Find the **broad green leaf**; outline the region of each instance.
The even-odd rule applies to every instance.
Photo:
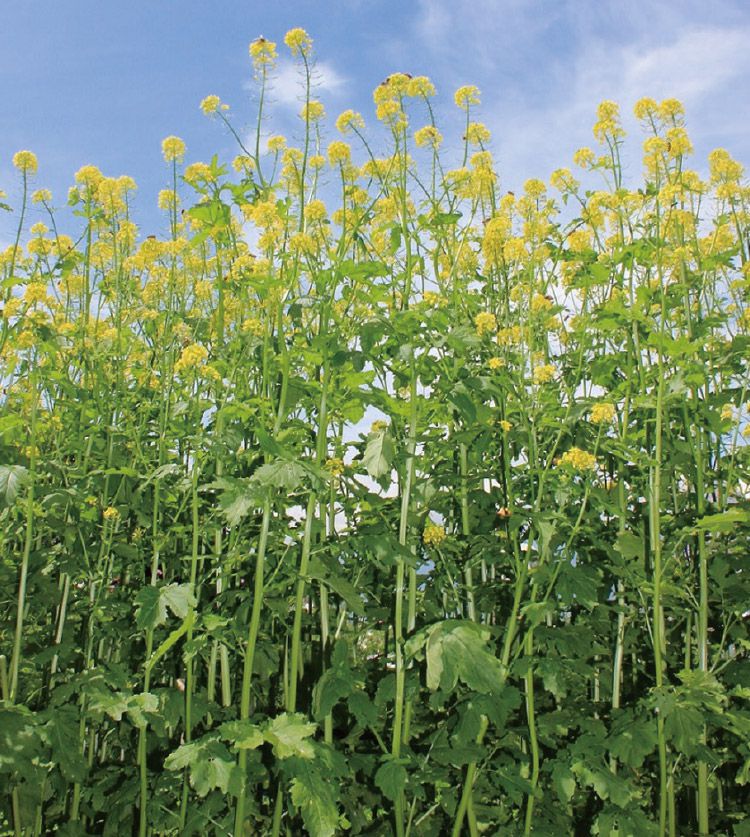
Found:
[[[569,802],[573,796],[576,786],[575,776],[566,765],[556,763],[553,768],[552,773],[552,782],[556,793],[561,802],[565,804]]]
[[[4,506],[12,506],[15,502],[18,496],[20,489],[28,482],[29,478],[28,470],[24,466],[16,465],[0,465],[0,495]]]
[[[138,627],[142,630],[151,630],[165,622],[167,617],[167,608],[166,603],[162,598],[157,587],[150,585],[142,588],[135,597],[135,601],[138,606],[136,613],[136,622]]]
[[[222,738],[230,742],[234,749],[255,749],[263,744],[265,740],[262,730],[256,725],[248,721],[237,720],[224,723],[219,728]]]
[[[196,603],[195,597],[191,592],[189,583],[177,584],[173,583],[160,588],[160,596],[164,603],[174,615],[181,619],[185,619],[190,608],[195,607]]]
[[[262,465],[253,473],[252,480],[257,486],[264,488],[268,487],[289,492],[293,491],[301,485],[307,473],[303,465],[297,462],[280,460]]]
[[[297,760],[291,785],[291,798],[294,805],[299,809],[306,829],[311,837],[333,837],[337,829],[339,821],[338,808],[332,785],[328,778],[321,775],[318,765],[314,762]]]
[[[282,713],[267,724],[263,732],[265,740],[271,744],[275,755],[279,758],[287,758],[291,756],[298,756],[302,758],[313,758],[314,752],[312,745],[307,739],[315,733],[318,725],[307,721],[303,715],[298,713]]]
[[[379,767],[375,775],[375,783],[389,800],[396,801],[402,793],[405,787],[407,779],[407,772],[403,764],[399,761],[389,759]]]
[[[463,620],[450,620],[439,623],[429,629],[425,652],[427,663],[427,685],[431,690],[453,691],[459,679],[475,691],[486,694],[502,692],[505,681],[505,674],[499,659],[486,648],[490,635],[488,631],[475,623]]]
[[[390,473],[395,455],[395,450],[392,438],[387,430],[383,430],[370,433],[362,460],[362,464],[373,479],[379,480]]]
[[[750,523],[750,512],[735,508],[721,513],[708,515],[701,517],[696,524],[699,529],[706,530],[714,532],[727,533],[734,531],[736,526]]]

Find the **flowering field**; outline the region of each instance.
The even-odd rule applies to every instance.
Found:
[[[643,128],[643,180],[625,183],[620,156],[625,140],[615,102],[600,103],[592,143],[547,182],[530,178],[519,196],[501,190],[474,86],[455,92],[459,159],[442,151],[430,79],[396,72],[375,89],[376,126],[347,110],[328,128],[311,79],[314,59],[309,35],[297,28],[285,37],[305,86],[298,148],[264,132],[277,45],[261,38],[249,45],[261,106],[249,141],[217,95],[200,106],[238,140],[237,158],[185,165],[185,142],[168,136],[162,149],[172,186],[158,195],[168,235],[142,238],[132,218],[134,181],[82,167],[61,215],[37,180],[37,158],[28,150],[14,155],[19,182],[7,185],[19,233],[0,258],[2,393],[0,400],[0,830],[5,834],[427,835],[748,835],[750,543],[748,413],[750,374],[750,193],[741,166],[724,150],[713,151],[704,177],[689,167],[691,146],[680,101],[641,99],[634,110]]]

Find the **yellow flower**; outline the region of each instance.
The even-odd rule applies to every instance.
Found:
[[[168,136],[162,142],[162,152],[165,162],[175,162],[180,163],[183,161],[186,150],[186,146],[183,140],[175,136]]]
[[[732,421],[734,418],[734,409],[732,404],[725,404],[722,408],[720,415],[720,419],[723,421]]]
[[[586,169],[590,168],[594,165],[596,160],[594,152],[589,147],[583,147],[574,152],[573,159],[574,164],[582,168]]]
[[[444,301],[440,294],[436,292],[432,291],[425,291],[423,294],[422,299],[425,304],[431,307],[439,307],[443,305]]]
[[[300,112],[300,118],[307,122],[312,122],[319,121],[324,118],[325,112],[323,104],[319,101],[315,100],[311,100],[305,104]]]
[[[272,66],[277,58],[276,43],[272,41],[267,40],[261,36],[249,44],[249,54],[256,69],[260,69],[267,66]]]
[[[488,367],[493,371],[497,371],[505,366],[505,359],[498,357],[493,357],[488,360]]]
[[[118,520],[120,517],[120,513],[116,507],[109,506],[103,510],[103,516],[105,520],[114,521]]]
[[[406,86],[407,96],[428,98],[435,95],[435,89],[433,84],[429,78],[425,76],[418,76],[409,80]]]
[[[489,130],[483,123],[473,122],[468,125],[465,139],[467,140],[469,144],[478,145],[484,145],[490,141],[491,135]]]
[[[634,114],[637,119],[645,121],[654,119],[659,113],[659,107],[654,99],[647,97],[645,97],[638,100],[634,107]]]
[[[184,172],[184,178],[187,182],[192,184],[199,180],[203,180],[207,182],[212,182],[215,178],[209,165],[201,162],[197,162],[187,166]]]
[[[375,420],[371,426],[370,433],[379,433],[384,432],[388,429],[388,425],[387,421],[381,420]]]
[[[497,323],[495,315],[490,312],[480,312],[474,319],[476,330],[479,336],[496,331],[497,327]]]
[[[349,109],[340,114],[335,123],[336,128],[340,133],[345,135],[354,130],[363,130],[365,126],[364,119],[359,113]]]
[[[305,56],[309,55],[312,47],[312,40],[306,31],[301,28],[293,28],[287,32],[284,38],[284,43],[291,51],[294,56],[300,55]]]
[[[345,468],[344,463],[342,459],[333,457],[326,460],[324,468],[333,476],[336,477],[343,475]]]
[[[328,146],[327,152],[330,165],[332,166],[349,163],[351,158],[351,150],[348,144],[339,140],[333,140]]]
[[[201,111],[206,115],[211,115],[217,112],[220,108],[225,110],[229,107],[222,104],[219,96],[211,94],[211,95],[207,96],[201,101],[200,106]]]
[[[419,147],[430,147],[437,150],[442,142],[442,135],[433,125],[429,125],[417,130],[414,135],[415,144]]]
[[[500,422],[499,420],[499,425],[504,432],[508,432],[512,429],[512,425],[509,421],[505,420],[501,420]]]
[[[182,350],[180,357],[175,365],[175,371],[180,372],[187,369],[191,369],[200,365],[206,360],[208,353],[205,347],[197,344],[190,344]]]
[[[664,121],[675,120],[680,117],[684,116],[685,113],[683,104],[677,98],[669,98],[662,101],[659,106],[659,114]]]
[[[534,367],[532,374],[533,383],[538,384],[542,384],[547,383],[554,379],[556,372],[555,367],[551,364],[545,364]]]
[[[38,161],[36,156],[33,152],[26,150],[22,150],[14,153],[12,160],[13,166],[24,174],[35,174],[38,169]]]
[[[84,165],[75,173],[74,178],[79,185],[84,186],[92,190],[96,188],[103,178],[101,171],[95,165]]]
[[[470,85],[466,85],[457,89],[454,95],[455,104],[460,108],[466,110],[472,105],[480,105],[480,91],[476,86]]]
[[[286,147],[287,142],[285,137],[280,135],[270,136],[267,142],[267,147],[270,152],[278,153],[284,150]]]
[[[590,419],[593,424],[600,424],[611,423],[615,416],[615,407],[613,404],[606,402],[601,402],[596,404],[592,407]]]
[[[423,534],[423,541],[426,546],[432,546],[437,547],[444,541],[446,536],[445,529],[442,525],[435,524],[431,522],[425,526]]]
[[[32,203],[47,203],[51,202],[52,198],[51,192],[47,189],[40,189],[33,192],[31,196]]]
[[[596,458],[595,456],[576,447],[573,447],[564,453],[561,458],[561,463],[565,465],[569,465],[576,470],[584,471],[585,470],[594,470],[596,467]]]

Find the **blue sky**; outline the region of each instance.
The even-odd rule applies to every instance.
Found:
[[[146,234],[161,231],[162,222],[155,207],[156,194],[168,177],[159,152],[162,137],[176,133],[188,143],[188,161],[206,160],[215,152],[228,161],[236,153],[230,137],[197,109],[202,97],[214,92],[231,105],[237,128],[249,126],[255,113],[247,44],[261,34],[280,43],[287,28],[302,26],[314,37],[320,92],[331,121],[344,108],[358,109],[373,124],[372,90],[389,72],[400,71],[429,75],[436,83],[438,120],[458,130],[459,120],[451,99],[455,87],[472,82],[482,89],[481,119],[492,129],[501,180],[506,189],[515,189],[529,176],[547,177],[554,168],[568,164],[577,147],[593,143],[590,132],[596,105],[603,97],[620,101],[630,133],[628,164],[632,178],[638,178],[640,135],[629,115],[635,100],[644,95],[681,97],[687,107],[688,127],[696,148],[694,167],[704,171],[706,153],[718,145],[750,164],[750,4],[745,0],[659,2],[640,0],[538,0],[464,0],[257,2],[174,0],[131,0],[128,4],[105,0],[3,0],[0,17],[0,187],[17,203],[19,184],[9,162],[14,152],[24,147],[36,152],[41,163],[35,185],[51,187],[57,204],[63,204],[75,170],[91,162],[109,175],[130,174],[137,180],[136,216]],[[293,135],[298,91],[289,60],[283,57],[275,88],[275,115],[267,129]],[[0,244],[10,239],[10,218],[0,216]]]

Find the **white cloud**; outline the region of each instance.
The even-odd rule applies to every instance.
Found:
[[[272,102],[282,107],[298,110],[305,98],[305,85],[303,73],[299,66],[289,59],[280,59],[277,64],[269,80],[269,94]],[[346,89],[347,81],[329,61],[316,61],[312,70],[312,96],[324,95],[339,96]],[[255,88],[255,83],[246,86]]]
[[[604,98],[619,102],[628,134],[625,155],[629,175],[638,176],[641,132],[631,115],[634,102],[646,95],[654,98],[677,97],[686,105],[688,129],[697,150],[696,167],[704,167],[706,151],[720,143],[741,159],[750,155],[750,99],[739,94],[750,82],[750,17],[733,0],[717,0],[710,13],[706,6],[691,0],[678,4],[633,0],[630,4],[563,0],[540,11],[539,5],[517,0],[421,0],[411,36],[432,60],[443,104],[450,99],[445,95],[460,84],[475,83],[483,90],[481,118],[493,132],[501,176],[508,188],[515,188],[529,176],[543,177],[553,168],[568,164],[577,146],[594,144],[591,132],[597,104]],[[448,104],[446,129],[456,116]]]

